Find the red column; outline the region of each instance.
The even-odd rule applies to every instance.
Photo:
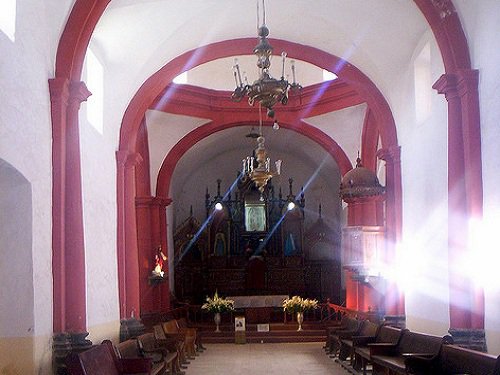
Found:
[[[457,76],[453,74],[444,74],[433,86],[440,94],[444,94],[448,102],[448,257],[450,300],[450,328],[471,328],[471,280],[462,272],[464,259],[467,249],[467,231],[468,227],[467,216],[467,197],[465,183],[464,142],[462,124],[462,110],[460,97],[457,90]]]
[[[120,305],[120,317],[123,319],[138,315],[140,311],[139,282],[139,263],[137,239],[137,231],[135,201],[135,166],[140,160],[140,154],[120,150],[116,152],[117,164],[117,198],[118,216],[117,230],[118,264],[118,274]]]
[[[462,124],[464,155],[464,165],[465,187],[467,198],[467,208],[469,220],[472,219],[480,220],[482,218],[483,210],[482,168],[480,118],[478,85],[479,79],[479,74],[478,70],[459,70],[457,73],[458,78],[457,87],[461,101],[462,117]],[[477,287],[472,291],[474,295],[471,304],[471,328],[478,329],[484,329],[484,292],[481,287]],[[469,249],[473,251],[477,249]]]
[[[385,227],[386,229],[386,252],[384,262],[390,265],[394,260],[396,256],[396,246],[400,237],[401,225],[400,208],[402,204],[401,200],[400,167],[400,146],[381,149],[376,153],[380,159],[385,161],[386,173],[385,201],[386,207]],[[387,291],[385,297],[385,305],[386,313],[390,315],[399,315],[401,316],[405,314],[404,300],[404,296],[396,283],[388,280]]]
[[[137,197],[136,200],[137,224],[139,266],[141,314],[147,314],[167,311],[169,306],[169,288],[168,279],[159,284],[151,284],[147,281],[155,265],[155,257],[158,246],[161,246],[164,254],[168,256],[168,249],[166,241],[166,229],[163,230],[165,221],[165,209],[172,200],[168,198],[150,197]],[[168,274],[168,263],[166,263],[163,270]]]
[[[84,229],[83,220],[83,210],[81,178],[80,148],[78,114],[81,103],[91,95],[83,82],[72,82],[69,87],[70,91],[67,113],[66,140],[66,178],[65,201],[65,226],[66,230],[65,239],[66,289],[67,314],[66,319],[66,330],[70,332],[81,332],[86,330],[86,294],[85,271]]]
[[[54,289],[54,332],[86,332],[86,295],[85,272],[85,259],[81,178],[79,130],[78,113],[81,102],[85,101],[91,94],[83,82],[74,82],[70,83],[65,79],[56,78],[49,80],[53,126],[53,263]]]
[[[49,80],[49,85],[51,100],[51,112],[53,128],[52,131],[53,136],[52,155],[53,176],[52,191],[52,241],[53,255],[52,259],[53,285],[53,329],[56,334],[65,331],[66,322],[65,317],[66,313],[65,284],[65,257],[64,253],[65,235],[64,217],[65,207],[65,181],[66,161],[65,157],[66,149],[66,112],[69,95],[69,87],[67,79],[56,78]]]

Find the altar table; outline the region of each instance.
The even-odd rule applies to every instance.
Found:
[[[255,295],[251,296],[230,296],[226,298],[234,300],[234,308],[237,309],[244,310],[247,323],[270,323],[271,317],[271,313],[278,308],[282,309],[282,304],[285,299],[288,298],[288,295]]]

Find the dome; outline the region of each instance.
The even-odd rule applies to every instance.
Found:
[[[342,179],[340,186],[340,195],[342,199],[348,198],[361,197],[375,196],[383,194],[385,188],[381,186],[377,177],[374,172],[362,166],[360,158],[358,156],[356,167],[346,173]]]

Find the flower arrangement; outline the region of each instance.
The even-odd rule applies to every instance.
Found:
[[[307,310],[317,308],[318,304],[318,300],[309,299],[305,299],[299,296],[294,296],[284,300],[282,305],[285,311],[292,314],[296,313],[301,312],[301,313]]]
[[[217,291],[216,291],[213,297],[214,298],[206,297],[206,303],[203,304],[201,308],[213,313],[220,313],[228,311],[234,311],[234,301],[232,300],[221,297],[219,297]]]

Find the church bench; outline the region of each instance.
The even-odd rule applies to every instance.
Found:
[[[202,340],[202,336],[200,331],[196,328],[190,327],[186,318],[178,318],[180,319],[176,319],[177,324],[181,332],[191,332],[191,333],[195,338],[195,343],[197,352],[198,351],[202,351],[206,348],[203,347]]]
[[[192,359],[196,356],[196,352],[195,341],[196,340],[195,331],[191,329],[182,330],[175,319],[173,319],[162,323],[162,327],[166,335],[169,335],[176,338],[180,341],[184,343],[184,352],[188,359]]]
[[[344,360],[350,358],[352,364],[354,360],[354,349],[355,345],[370,339],[375,339],[378,331],[379,331],[380,325],[369,321],[365,319],[361,324],[359,331],[354,334],[340,334],[339,337],[340,342],[339,359]]]
[[[185,349],[184,339],[178,335],[166,333],[163,324],[158,324],[153,327],[155,337],[162,345],[167,347],[170,350],[176,350],[178,355],[178,362],[182,368],[186,368],[185,364],[189,364],[186,354]]]
[[[457,374],[480,375],[500,375],[500,355],[498,357],[477,351],[464,348],[454,345],[442,345],[439,355],[429,358],[417,356],[408,358],[406,362],[407,371],[409,374],[422,375],[452,375]]]
[[[375,337],[364,336],[366,337],[359,336],[354,338],[353,342],[354,348],[354,361],[353,366],[357,371],[362,370],[363,375],[366,375],[367,369],[366,371],[367,366],[370,362],[370,351],[369,344],[378,343],[384,343],[392,345],[397,345],[402,334],[405,330],[391,326],[381,325]]]
[[[102,344],[93,346],[89,349],[83,352],[70,354],[66,360],[67,368],[70,375],[124,375],[139,374],[146,375],[151,374],[152,360],[145,358],[139,358],[123,359],[117,357],[113,345],[109,340],[104,340]]]
[[[180,370],[177,360],[178,359],[178,355],[176,350],[163,345],[156,339],[154,333],[146,333],[137,337],[137,341],[141,355],[146,358],[151,358],[154,364],[160,363],[164,363],[166,369],[168,369],[171,374],[178,373]]]
[[[417,355],[423,357],[432,357],[438,354],[441,348],[444,343],[452,343],[451,336],[446,336],[442,337],[421,333],[409,331],[408,330],[403,332],[399,341],[396,345],[392,344],[380,343],[369,344],[370,350],[370,357],[373,367],[373,375],[386,374],[406,374],[406,362],[407,358]]]
[[[151,357],[145,357],[143,353],[141,352],[138,341],[137,339],[130,339],[120,343],[115,346],[119,359],[149,359],[151,366],[149,374],[154,375],[162,374],[166,372],[167,367],[167,363],[163,360],[157,361]]]
[[[337,329],[330,329],[327,336],[328,347],[327,352],[333,356],[337,355],[340,348],[340,336],[345,337],[352,336],[357,334],[361,328],[363,321],[350,317],[345,317],[345,324],[343,318],[342,322],[342,326]]]

